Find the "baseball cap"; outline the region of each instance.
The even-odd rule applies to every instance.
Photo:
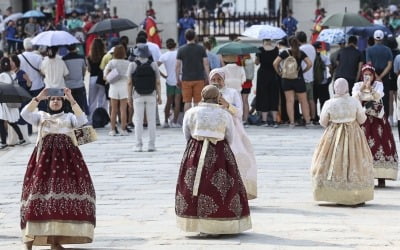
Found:
[[[374,32],[374,36],[373,36],[375,40],[382,40],[384,38],[384,34],[382,30],[377,30]]]

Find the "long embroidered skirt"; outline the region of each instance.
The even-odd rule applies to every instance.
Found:
[[[202,164],[201,153],[205,142],[192,139],[188,142],[181,165],[176,188],[175,207],[178,227],[187,232],[198,232],[214,234],[230,234],[239,233],[251,228],[250,212],[246,195],[246,191],[241,179],[239,171],[233,154],[229,146],[226,141],[220,141],[215,144],[209,143],[205,152],[203,167],[197,182],[196,174],[200,161],[200,167]]]
[[[374,189],[373,164],[373,159],[364,134],[360,127],[355,121],[351,123],[332,123],[325,131],[313,155],[311,171],[313,184],[313,193],[315,201],[324,201],[333,202],[338,204],[353,205],[365,202],[373,199]]]
[[[48,245],[52,243],[68,244],[83,243],[88,243],[92,242],[95,223],[95,192],[89,172],[78,147],[73,144],[69,136],[62,134],[51,134],[43,137],[42,148],[38,157],[37,154],[38,147],[35,148],[29,162],[24,179],[21,200],[21,226],[24,242],[28,242],[33,241],[33,245]]]
[[[242,121],[234,117],[234,133],[233,140],[230,146],[235,157],[247,194],[247,197],[249,200],[257,198],[257,169],[255,157],[253,148],[249,139],[245,131],[243,126]]]
[[[373,157],[374,173],[374,178],[380,178],[392,180],[396,180],[398,172],[398,158],[397,154],[395,141],[393,136],[391,127],[385,114],[382,119],[377,118],[373,116],[367,115],[367,120],[361,126],[364,132]]]

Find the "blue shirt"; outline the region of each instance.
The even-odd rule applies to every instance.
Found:
[[[393,61],[393,56],[391,50],[386,46],[382,44],[376,44],[366,49],[366,62],[371,62],[371,63],[379,75],[384,69],[389,61]]]
[[[219,58],[215,53],[209,51],[205,52],[207,53],[207,57],[209,62],[210,70],[217,68],[220,68],[222,66],[221,63],[221,62]]]
[[[14,39],[17,31],[15,27],[11,26],[8,26],[6,29],[6,34],[7,32],[6,38],[10,38]]]
[[[286,32],[288,36],[294,35],[296,30],[297,30],[297,26],[298,22],[295,18],[291,17],[287,17],[283,19],[282,24],[284,25],[284,29]]]

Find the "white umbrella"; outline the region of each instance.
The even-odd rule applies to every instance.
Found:
[[[268,39],[275,40],[284,38],[287,35],[281,28],[269,25],[252,25],[250,28],[246,29],[242,35],[258,39]]]
[[[6,25],[10,20],[15,21],[23,17],[23,14],[21,13],[16,13],[12,14],[3,20],[4,21],[0,23],[0,32],[4,31],[6,26]]]
[[[69,33],[65,31],[46,31],[41,33],[40,33],[33,38],[32,40],[32,44],[37,45],[41,45],[50,47],[51,46],[58,46],[76,44],[80,43],[81,42],[74,37],[74,36]]]
[[[335,44],[344,43],[345,41],[345,34],[343,30],[341,29],[325,29],[321,31],[317,39],[317,41],[320,41],[325,42],[331,44]]]

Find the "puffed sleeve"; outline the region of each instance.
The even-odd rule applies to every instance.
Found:
[[[365,113],[365,111],[360,102],[355,102],[355,104],[357,108],[356,119],[359,124],[363,124],[366,121],[367,117]]]
[[[373,89],[372,94],[375,101],[379,101],[384,95],[384,93],[383,88],[384,90],[383,84],[382,82],[376,81],[373,87]]]
[[[236,91],[232,91],[233,99],[232,103],[229,104],[231,104],[228,110],[230,113],[239,118],[242,119],[243,111],[243,104],[240,94],[239,96],[239,92],[235,90]]]
[[[319,122],[321,126],[326,127],[328,126],[330,118],[329,111],[329,107],[331,102],[329,100],[324,104],[320,114],[320,118]]]
[[[22,110],[20,114],[23,119],[32,125],[37,126],[40,122],[41,116],[39,112],[35,111],[39,103],[33,100],[25,106]]]
[[[231,144],[233,141],[233,130],[234,126],[232,116],[228,114],[226,116],[226,123],[225,138],[227,140],[228,144]]]
[[[74,112],[74,114],[70,113],[69,112],[70,116],[71,122],[73,128],[78,128],[88,123],[88,120],[86,114],[80,109],[79,105],[75,103],[76,104],[72,105],[72,109]]]
[[[358,100],[360,99],[359,96],[361,84],[363,82],[356,82],[353,87],[352,90],[352,96],[358,99]]]
[[[186,140],[189,141],[190,137],[191,139],[190,124],[190,120],[189,116],[191,116],[190,113],[190,111],[187,111],[184,117],[182,125],[183,134],[184,134]]]

